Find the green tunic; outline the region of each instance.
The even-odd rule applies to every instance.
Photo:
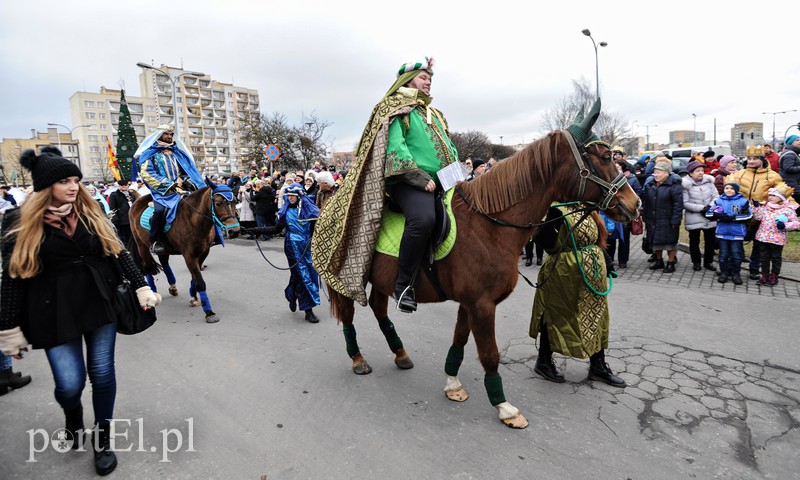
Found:
[[[428,106],[418,106],[408,114],[396,118],[389,127],[388,142],[386,154],[385,175],[389,185],[400,180],[399,176],[404,175],[403,181],[422,189],[431,178],[438,186],[439,182],[436,172],[458,159],[456,148],[448,136],[446,122],[440,112]],[[430,124],[427,117],[430,110]]]
[[[549,336],[552,351],[571,357],[586,358],[608,346],[609,320],[607,297],[596,294],[587,286],[586,281],[598,292],[605,292],[607,288],[606,265],[603,251],[597,246],[599,230],[596,223],[591,217],[586,219],[573,231],[577,254],[583,269],[585,281],[582,277],[581,272],[569,233],[569,225],[580,218],[580,214],[565,216],[565,221],[560,228],[555,246],[547,251],[548,255],[539,273],[537,282],[541,286],[536,290],[529,333],[532,338],[537,338],[543,316]],[[582,207],[577,205],[569,207],[558,207],[564,214]]]

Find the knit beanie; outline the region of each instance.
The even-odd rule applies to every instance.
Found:
[[[734,182],[728,182],[723,186],[731,186],[735,191],[738,194],[740,190],[740,186],[738,183]]]
[[[735,157],[728,155],[724,155],[720,161],[720,167],[727,167],[728,164],[737,161]]]
[[[474,159],[472,162],[472,169],[473,171],[477,170],[477,168],[486,163],[486,162],[480,159]]]
[[[699,167],[703,167],[702,163],[698,161],[692,161],[687,164],[686,170],[689,174],[690,173]]]
[[[669,173],[673,171],[671,163],[663,162],[656,162],[654,169],[659,170],[665,171]]]
[[[25,150],[20,157],[20,164],[25,168],[31,171],[33,182],[34,191],[38,192],[50,186],[58,181],[72,176],[76,176],[82,179],[82,173],[77,165],[63,157],[61,152],[58,148],[50,146],[41,148],[41,154],[37,156],[34,150]]]
[[[715,156],[715,152],[710,150],[705,152],[702,155],[704,159],[707,159]]]
[[[800,136],[796,135],[790,135],[790,136],[786,138],[785,143],[786,146],[790,145],[799,138],[800,138]]]

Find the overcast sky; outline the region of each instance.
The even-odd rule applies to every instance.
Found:
[[[101,85],[116,89],[123,80],[130,95],[140,95],[137,62],[164,64],[205,72],[215,79],[259,90],[262,113],[281,112],[295,125],[309,112],[332,124],[327,139],[337,152],[352,150],[375,103],[390,86],[401,63],[433,56],[437,63],[432,89],[435,105],[444,112],[453,131],[483,130],[494,142],[509,144],[528,142],[542,133],[542,113],[573,92],[571,80],[584,79],[595,83],[595,53],[591,40],[580,32],[589,27],[596,42],[609,42],[598,50],[601,94],[604,109],[639,123],[635,130],[644,137],[648,123],[651,142],[667,143],[670,130],[695,128],[713,140],[715,119],[717,141],[729,140],[732,125],[742,122],[764,122],[765,137],[771,138],[773,115],[761,113],[800,109],[800,51],[793,9],[784,2],[650,1],[430,1],[408,2],[352,1],[142,1],[131,2],[42,0],[0,1],[0,138],[29,137],[31,129],[45,130],[49,122],[71,125],[68,98],[77,91],[98,92]],[[800,112],[775,115],[777,137],[800,120]]]

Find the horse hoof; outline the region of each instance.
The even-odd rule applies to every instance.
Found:
[[[178,289],[176,285],[170,285],[168,290],[170,295],[173,296],[178,296]]]
[[[362,363],[354,364],[352,368],[353,372],[358,375],[366,375],[371,373],[372,369],[370,365],[365,361]]]
[[[450,400],[458,402],[462,402],[466,401],[469,397],[468,393],[466,391],[463,387],[459,387],[453,390],[445,391],[446,396]]]
[[[507,426],[511,428],[518,429],[523,429],[527,427],[529,423],[527,419],[521,414],[517,414],[516,416],[506,419],[501,419],[502,422]]]
[[[215,313],[211,312],[206,315],[206,320],[205,318],[206,323],[215,323],[219,322],[219,318],[218,317]]]
[[[189,306],[192,307],[196,307],[201,305],[201,302],[197,299],[191,299],[189,303]]]
[[[403,354],[396,357],[394,361],[397,367],[401,369],[410,369],[414,367],[413,363],[410,359],[407,353],[404,352]]]

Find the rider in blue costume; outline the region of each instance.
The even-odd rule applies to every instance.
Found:
[[[284,249],[291,271],[289,284],[285,290],[285,296],[290,305],[290,310],[295,311],[299,305],[300,309],[305,311],[305,319],[312,323],[320,322],[313,311],[313,307],[320,305],[319,288],[319,276],[312,263],[310,243],[315,223],[320,211],[311,198],[306,196],[305,190],[302,184],[297,183],[288,187],[284,193],[287,199],[278,213],[278,217],[275,226],[250,229],[245,233],[257,235],[266,234],[272,235],[281,232],[285,227],[288,231],[285,237]]]
[[[197,169],[192,154],[182,141],[174,136],[174,128],[169,125],[162,125],[144,140],[134,156],[135,163],[132,171],[134,176],[137,171],[149,189],[153,199],[154,211],[150,221],[150,241],[152,253],[156,255],[165,253],[165,247],[159,238],[165,225],[172,222],[175,218],[177,207],[183,193],[187,190],[197,189],[204,184],[203,177]]]

